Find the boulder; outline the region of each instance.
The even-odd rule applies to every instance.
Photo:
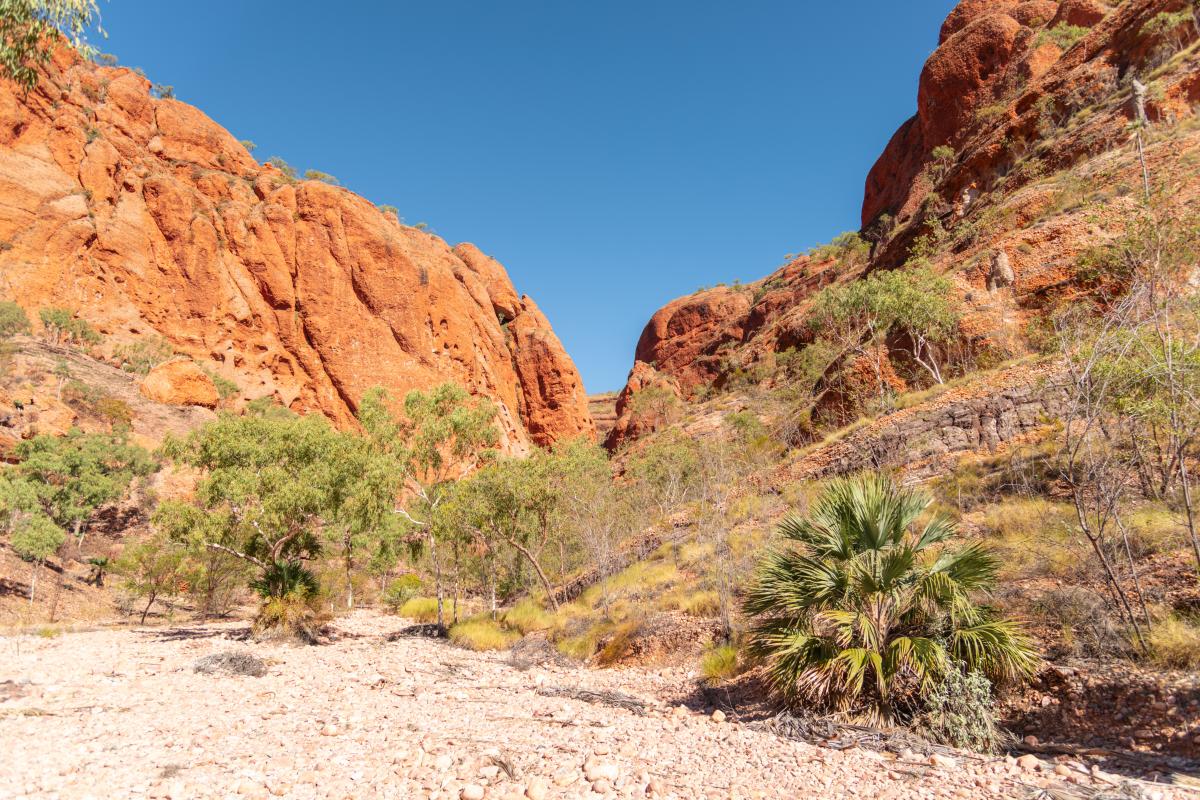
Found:
[[[216,408],[220,398],[212,378],[198,365],[189,359],[177,358],[158,365],[149,372],[140,384],[140,392],[149,399],[168,405],[187,406],[199,406],[211,409]]]

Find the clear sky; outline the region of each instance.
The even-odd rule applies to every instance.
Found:
[[[128,66],[137,66],[242,138],[256,141],[260,160],[277,154],[299,169],[323,170],[374,202],[396,205],[409,224],[424,221],[451,244],[470,240],[505,264],[518,290],[535,297],[578,365],[590,393],[622,386],[643,324],[659,306],[702,285],[761,278],[796,253],[858,226],[864,176],[897,126],[915,111],[917,77],[955,0],[862,0],[834,3],[805,0],[599,0],[461,0],[316,2],[311,0],[113,0],[100,3],[109,40],[95,43]]]

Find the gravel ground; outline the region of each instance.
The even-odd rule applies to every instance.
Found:
[[[1104,788],[1111,777],[1089,775],[1068,763],[1023,763],[970,756],[903,759],[862,750],[837,751],[796,742],[671,704],[687,678],[681,673],[637,669],[603,670],[551,666],[519,671],[498,654],[475,654],[427,639],[385,637],[403,626],[400,620],[362,611],[338,621],[333,643],[312,647],[250,642],[243,625],[223,624],[170,629],[121,629],[67,634],[52,639],[25,635],[0,640],[0,797],[73,798],[465,798],[578,798],[658,796],[664,798],[1009,798],[1030,796],[1034,787]],[[563,688],[621,692],[647,701],[648,713],[541,694]],[[266,661],[262,677],[224,672],[219,665],[243,665],[248,659],[208,659],[217,670],[199,674],[192,668],[199,659],[231,651]],[[1152,786],[1146,798],[1184,796]]]

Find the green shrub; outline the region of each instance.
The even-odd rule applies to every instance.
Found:
[[[511,647],[514,642],[520,638],[520,634],[502,627],[487,614],[467,619],[450,626],[448,634],[452,643],[476,651],[502,650]]]
[[[735,676],[739,668],[739,660],[737,648],[732,645],[727,644],[713,646],[705,652],[701,659],[700,671],[705,680],[711,683],[719,683]]]
[[[1003,740],[1002,731],[997,721],[990,683],[986,677],[978,672],[968,672],[960,665],[954,665],[946,672],[943,680],[931,690],[927,697],[926,708],[919,725],[923,733],[935,742],[983,753],[996,752]]]
[[[389,584],[381,599],[383,603],[391,613],[395,614],[411,599],[418,596],[423,586],[422,582],[418,576],[412,573],[399,576]]]
[[[1063,22],[1050,29],[1043,29],[1038,35],[1035,43],[1038,47],[1050,41],[1063,50],[1069,50],[1077,41],[1085,36],[1089,31],[1087,27],[1076,26]]]
[[[296,170],[282,158],[277,156],[273,156],[268,159],[266,163],[274,167],[280,171],[286,180],[291,181],[296,181],[298,177]]]
[[[131,425],[133,417],[132,409],[126,402],[97,387],[93,387],[76,380],[70,380],[62,388],[62,399],[64,403],[79,413],[106,423],[113,427],[127,427]]]
[[[115,346],[113,353],[113,358],[124,371],[145,375],[156,366],[174,357],[175,353],[174,348],[162,337],[155,335],[150,335],[131,343]]]
[[[333,176],[327,173],[316,170],[310,169],[305,171],[303,176],[305,180],[310,180],[322,182],[331,185],[336,186],[340,185],[339,181]]]
[[[27,315],[19,305],[10,301],[0,301],[0,338],[5,338],[17,334],[29,333],[30,325]]]
[[[55,343],[98,344],[102,338],[98,332],[85,320],[77,318],[72,311],[62,308],[51,307],[39,309],[39,317],[48,335]]]
[[[951,545],[959,535],[956,523],[938,514],[918,529],[917,523],[932,502],[925,494],[899,486],[883,474],[832,481],[805,518],[789,517],[778,529],[786,546],[765,555],[747,595],[745,610],[754,620],[750,636],[751,652],[765,660],[768,685],[781,697],[877,724],[911,721],[956,660],[994,680],[1015,680],[1032,675],[1038,663],[1032,644],[1015,623],[999,618],[973,599],[994,587],[999,566],[996,558],[979,544]]]

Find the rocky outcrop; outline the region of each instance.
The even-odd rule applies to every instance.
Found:
[[[104,334],[107,348],[157,333],[177,351],[238,385],[244,398],[272,397],[295,411],[317,411],[348,425],[365,390],[379,384],[398,394],[451,380],[497,403],[505,449],[512,452],[593,431],[580,376],[547,321],[530,299],[518,296],[502,266],[469,244],[452,248],[435,235],[407,226],[350,191],[317,181],[299,181],[255,160],[233,136],[198,110],[176,100],[152,98],[148,81],[128,69],[95,67],[60,48],[28,98],[16,93],[9,82],[0,87],[0,292],[31,310],[50,305],[70,307]]]
[[[139,388],[142,394],[153,401],[170,405],[193,406],[215,409],[219,401],[219,395],[212,378],[190,359],[173,359],[152,368],[141,383]]]
[[[911,473],[936,472],[943,459],[971,452],[993,452],[1041,429],[1067,409],[1068,396],[1053,365],[1021,364],[994,374],[981,377],[962,386],[946,389],[925,403],[880,417],[848,432],[840,439],[812,450],[780,470],[787,480],[810,480],[868,469],[902,468]]]
[[[808,316],[811,297],[824,286],[919,260],[948,278],[962,315],[957,343],[963,352],[988,354],[981,361],[993,363],[1028,353],[1030,330],[1037,330],[1051,305],[1075,300],[1089,291],[1078,265],[1088,249],[1118,233],[1137,212],[1143,171],[1128,127],[1134,115],[1129,88],[1135,76],[1151,84],[1146,111],[1152,129],[1145,137],[1145,163],[1153,182],[1165,185],[1164,201],[1183,207],[1200,199],[1200,184],[1192,178],[1200,151],[1200,129],[1193,123],[1200,103],[1200,62],[1184,53],[1198,32],[1186,19],[1166,35],[1147,22],[1187,7],[1184,0],[1128,0],[1117,5],[1093,0],[962,0],[943,24],[939,45],[921,72],[916,113],[896,133],[867,177],[862,210],[863,238],[870,242],[870,255],[854,259],[830,258],[829,247],[795,261],[749,287],[713,289],[671,302],[653,316],[639,342],[627,394],[638,391],[636,365],[644,363],[678,382],[685,398],[735,380],[770,381],[777,352],[807,346],[815,334]],[[837,386],[826,385],[820,410],[839,401]],[[905,359],[904,342],[889,342],[891,358]],[[921,386],[922,374],[899,365],[901,372]],[[833,420],[856,416],[860,409],[848,409]],[[620,418],[609,441],[622,439]]]

